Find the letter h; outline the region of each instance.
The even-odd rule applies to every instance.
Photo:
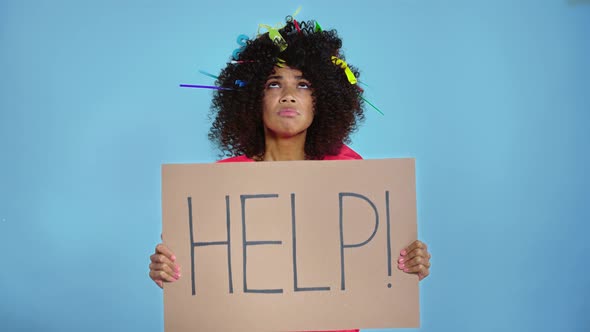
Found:
[[[195,266],[195,251],[196,247],[210,246],[219,245],[227,245],[227,256],[229,283],[229,294],[233,293],[233,287],[231,263],[231,249],[230,226],[230,205],[229,196],[227,195],[225,196],[226,206],[226,215],[227,219],[226,223],[227,233],[227,241],[201,242],[194,242],[194,231],[192,212],[192,201],[191,196],[187,198],[188,202],[189,220],[190,241],[191,251],[191,275],[192,291],[192,295],[196,295]]]

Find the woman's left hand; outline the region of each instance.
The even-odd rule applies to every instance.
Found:
[[[398,259],[398,268],[407,273],[417,274],[420,280],[426,278],[429,274],[431,264],[430,261],[431,255],[427,249],[427,245],[420,241],[417,240],[402,250]]]

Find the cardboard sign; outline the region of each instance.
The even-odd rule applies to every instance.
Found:
[[[180,280],[164,285],[165,332],[190,331],[309,331],[363,328],[419,327],[418,277],[396,269],[400,250],[416,239],[416,213],[415,168],[414,159],[387,159],[383,160],[317,161],[163,165],[163,241],[175,254],[183,272]]]

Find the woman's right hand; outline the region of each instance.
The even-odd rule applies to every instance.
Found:
[[[161,288],[163,288],[163,282],[172,282],[177,280],[181,277],[180,268],[175,262],[176,258],[174,254],[163,244],[161,243],[156,246],[154,255],[149,256],[151,261],[149,267],[150,270],[149,275],[152,280]]]

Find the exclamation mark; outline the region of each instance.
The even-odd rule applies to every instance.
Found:
[[[385,192],[386,207],[386,211],[387,231],[386,229],[387,235],[387,256],[388,272],[388,276],[391,277],[392,273],[391,249],[391,233],[390,218],[389,197],[389,191]],[[386,287],[391,288],[392,287],[392,283],[388,283]]]

